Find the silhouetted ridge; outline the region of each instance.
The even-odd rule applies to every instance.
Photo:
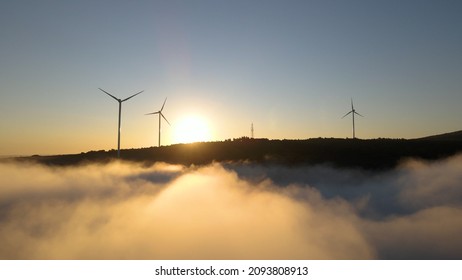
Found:
[[[151,164],[155,162],[164,162],[174,164],[193,165],[203,165],[215,162],[249,162],[263,164],[300,165],[306,165],[329,164],[335,166],[342,167],[372,169],[386,169],[394,167],[406,158],[419,158],[429,160],[435,160],[450,156],[462,151],[462,141],[455,140],[451,141],[433,140],[438,138],[409,140],[399,139],[374,139],[368,140],[350,139],[321,138],[302,140],[275,140],[241,138],[219,142],[207,142],[187,144],[177,144],[168,146],[121,150],[121,156],[122,160]],[[19,158],[21,160],[30,160],[51,165],[69,165],[99,162],[108,162],[117,158],[117,150],[109,151],[92,151],[85,153],[71,155],[39,156]]]
[[[447,133],[437,135],[429,136],[421,138],[415,139],[418,140],[422,140],[441,141],[462,141],[462,130],[460,131],[458,131]]]

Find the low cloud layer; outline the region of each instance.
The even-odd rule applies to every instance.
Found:
[[[0,259],[375,259],[462,259],[462,156],[432,163],[409,161],[398,168],[384,173],[376,173],[357,170],[337,169],[325,166],[297,167],[268,166],[245,164],[215,164],[204,167],[189,167],[159,164],[148,167],[132,164],[116,162],[104,165],[92,165],[62,168],[20,163],[0,163]]]

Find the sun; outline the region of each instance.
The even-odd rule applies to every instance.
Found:
[[[187,116],[180,120],[175,126],[173,133],[173,139],[175,143],[188,143],[210,141],[211,137],[210,131],[207,122],[202,118],[198,116]]]

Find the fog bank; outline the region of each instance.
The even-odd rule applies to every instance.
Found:
[[[245,164],[214,164],[203,167],[190,167],[162,164],[156,164],[150,167],[118,162],[62,168],[20,163],[0,163],[0,259],[375,259],[462,259],[462,218],[462,157],[458,156],[446,160],[432,163],[409,161],[394,170],[383,173],[375,173],[358,170],[337,169],[325,166],[298,167],[268,166]]]

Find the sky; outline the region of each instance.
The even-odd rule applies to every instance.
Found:
[[[360,138],[412,138],[460,130],[462,95],[462,17],[462,3],[457,1],[158,1],[19,1],[0,2],[0,155],[58,154],[117,149],[117,102],[99,90],[101,88],[122,99],[143,90],[141,94],[123,103],[121,148],[138,148],[158,145],[158,115],[144,115],[159,110],[168,97],[163,113],[172,126],[162,123],[162,144],[169,145],[182,141],[175,137],[186,121],[195,115],[208,130],[207,140],[218,141],[250,135],[250,127],[253,122],[255,137],[275,139],[302,139],[316,137],[351,137],[351,118],[340,118],[351,110],[350,99],[354,100],[355,108],[363,117],[356,118],[356,136]]]

